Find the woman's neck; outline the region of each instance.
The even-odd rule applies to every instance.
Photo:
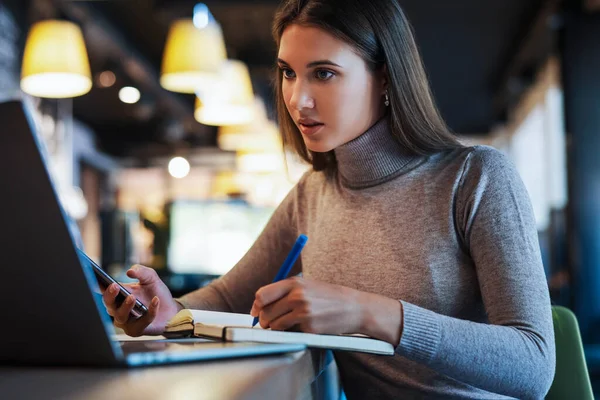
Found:
[[[335,154],[337,162],[337,170],[344,185],[351,188],[362,188],[377,185],[395,177],[424,157],[414,155],[401,146],[391,132],[389,116],[385,116],[380,119],[363,134],[349,142],[335,149]]]

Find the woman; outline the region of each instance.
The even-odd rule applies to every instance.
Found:
[[[135,295],[151,306],[147,317],[137,321],[127,321],[133,300],[116,310],[112,291],[103,296],[116,325],[133,335],[161,333],[166,321],[182,307],[237,312],[259,316],[261,327],[321,333],[362,333],[396,345],[396,356],[385,357],[345,352],[336,355],[344,389],[349,399],[404,398],[544,398],[553,378],[555,355],[549,296],[539,251],[533,213],[525,188],[514,168],[501,153],[487,147],[462,147],[450,133],[435,108],[411,29],[396,0],[286,0],[275,17],[274,34],[278,46],[277,103],[284,143],[313,165],[283,201],[252,248],[230,272],[212,284],[175,301],[152,269],[136,265],[127,273],[141,282],[130,287]],[[304,276],[269,284],[300,232],[310,237],[295,270]]]

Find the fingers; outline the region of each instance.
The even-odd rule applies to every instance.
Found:
[[[135,295],[130,295],[125,298],[122,305],[117,308],[113,316],[116,321],[121,324],[125,324],[129,320],[131,311],[135,305]]]
[[[158,275],[154,269],[150,268],[137,264],[131,267],[126,273],[129,277],[139,280],[139,284],[146,285],[154,283],[159,280]]]
[[[131,320],[126,323],[115,323],[116,326],[123,328],[128,335],[133,336],[139,336],[143,335],[145,330],[154,320],[159,311],[160,307],[160,302],[159,298],[155,296],[152,300],[148,306],[148,311],[145,315],[140,318],[136,320]]]
[[[266,306],[277,301],[285,296],[294,288],[301,283],[300,279],[294,277],[270,284],[261,288],[256,293],[255,300],[250,314],[256,316]]]
[[[126,297],[122,304],[117,304],[117,296],[119,296],[120,287],[116,284],[111,284],[103,295],[103,301],[106,307],[108,314],[114,318],[116,322],[122,324],[126,323],[129,318],[129,314],[135,305],[135,298],[133,294]]]
[[[135,293],[126,297],[124,301],[120,305],[119,294],[119,288],[118,284],[111,284],[103,293],[103,301],[106,307],[108,314],[113,317],[115,326],[123,329],[125,333],[131,336],[140,336],[146,332],[155,319],[160,307],[160,303],[159,298],[155,296],[149,304],[147,304],[148,310],[143,316],[137,319],[131,317],[131,312],[136,303],[136,295],[143,295],[145,292],[141,285],[151,285],[161,282],[155,270],[141,265],[134,265],[127,271],[127,275],[131,278],[137,279],[140,284],[127,285],[123,284],[130,292]],[[157,327],[150,330],[157,330],[155,334],[162,333],[165,327]]]
[[[273,320],[269,323],[269,327],[273,330],[289,330],[297,325],[301,322],[296,313],[292,312],[283,315]],[[261,327],[266,328],[262,324],[261,322]]]
[[[117,307],[115,301],[117,296],[119,292],[119,288],[117,284],[111,284],[103,293],[103,301],[108,311],[109,315],[113,316],[115,312]]]
[[[265,328],[269,327],[273,328],[272,323],[279,318],[293,310],[293,305],[288,301],[286,301],[287,297],[280,299],[280,300],[263,307],[259,314],[259,320],[261,327]]]

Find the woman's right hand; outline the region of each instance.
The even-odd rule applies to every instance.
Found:
[[[131,278],[137,279],[139,283],[127,284],[122,284],[131,294],[118,308],[115,303],[119,289],[117,284],[111,284],[103,294],[103,301],[109,314],[114,318],[114,325],[124,330],[128,336],[159,335],[163,333],[166,323],[182,308],[173,298],[168,288],[160,279],[154,269],[139,265],[134,265],[126,273]],[[148,307],[148,312],[138,319],[131,317],[130,312],[134,306],[136,298]]]

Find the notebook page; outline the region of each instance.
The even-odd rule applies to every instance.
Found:
[[[387,342],[366,337],[351,335],[324,335],[295,332],[264,330],[250,329],[242,327],[228,327],[226,334],[227,340],[236,341],[250,341],[280,343],[300,343],[305,344],[310,347],[367,352],[377,354],[394,355],[394,349],[392,345]]]
[[[208,324],[226,326],[237,326],[252,327],[253,317],[248,314],[231,313],[200,310],[189,310],[192,315],[194,323]]]

